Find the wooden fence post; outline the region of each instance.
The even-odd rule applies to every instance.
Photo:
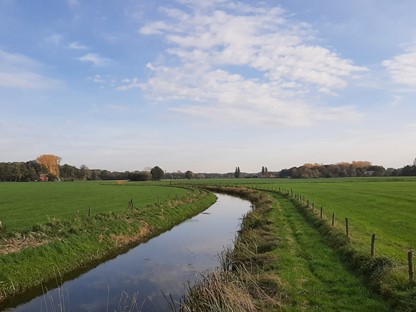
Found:
[[[409,276],[409,280],[412,284],[414,278],[414,274],[413,257],[413,250],[409,250],[408,253],[408,264]]]
[[[332,227],[334,227],[335,223],[335,214],[333,211],[332,218]]]
[[[323,208],[321,205],[320,212],[320,217],[322,220],[323,216]]]
[[[349,236],[349,222],[348,218],[345,218],[346,233],[347,239]]]
[[[88,212],[88,217],[92,216],[91,215],[91,207],[89,207]]]
[[[375,255],[375,245],[376,235],[374,234],[372,234],[371,243],[371,257],[373,258]]]

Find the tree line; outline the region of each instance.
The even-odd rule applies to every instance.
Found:
[[[53,155],[41,155],[35,160],[24,162],[0,162],[0,182],[47,181],[61,180],[65,181],[88,180],[121,180],[142,181],[166,179],[200,179],[223,178],[323,178],[350,177],[381,176],[416,176],[416,160],[412,165],[408,165],[398,169],[390,168],[386,169],[382,166],[374,165],[366,161],[353,161],[352,163],[344,162],[326,165],[320,164],[305,164],[298,167],[294,167],[276,172],[269,171],[266,166],[262,166],[261,171],[257,173],[251,173],[241,172],[240,167],[236,167],[234,172],[226,173],[194,173],[189,170],[185,172],[178,171],[169,173],[166,172],[157,165],[149,170],[137,171],[126,171],[122,172],[97,169],[90,169],[86,166],[82,165],[78,168],[69,164],[60,165],[61,158]]]
[[[279,178],[326,178],[349,177],[383,176],[416,176],[416,165],[412,166],[408,165],[402,168],[394,169],[396,168],[389,168],[387,169],[382,166],[377,165],[373,165],[369,162],[365,161],[353,161],[352,163],[344,162],[326,165],[320,164],[305,164],[299,167],[293,167],[289,169],[284,169],[277,173]]]

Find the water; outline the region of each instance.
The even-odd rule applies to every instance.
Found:
[[[202,274],[211,271],[220,265],[218,256],[227,246],[231,246],[241,221],[242,216],[250,210],[250,203],[241,199],[225,195],[217,194],[218,201],[203,213],[144,243],[113,259],[103,263],[88,272],[62,284],[59,288],[48,291],[41,295],[6,311],[30,311],[171,311],[167,298],[172,298],[176,306],[184,292],[185,285],[188,281],[192,282]]]

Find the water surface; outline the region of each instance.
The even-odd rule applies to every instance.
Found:
[[[241,199],[225,195],[217,194],[218,201],[204,212],[190,219],[168,231],[144,243],[113,259],[103,263],[84,274],[72,280],[63,283],[61,287],[50,291],[27,302],[10,309],[10,311],[153,311],[170,311],[169,304],[165,297],[171,297],[176,304],[184,293],[184,286],[188,281],[192,282],[203,273],[213,270],[219,265],[218,256],[227,246],[231,246],[241,222],[242,216],[250,210],[250,203]]]

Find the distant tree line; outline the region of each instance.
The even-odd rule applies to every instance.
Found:
[[[404,169],[412,166],[407,166],[400,169],[392,169],[394,168],[385,169],[383,166],[373,165],[369,162],[365,161],[353,161],[352,163],[344,162],[326,165],[320,164],[305,164],[299,167],[293,167],[289,169],[283,169],[278,174],[278,178],[325,178],[348,177],[382,176],[416,175],[416,165],[412,170]],[[408,173],[413,172],[413,174]]]
[[[48,175],[48,171],[47,167],[40,164],[37,161],[33,160],[32,161],[22,162],[13,162],[9,163],[1,162],[0,165],[0,182],[14,182],[31,181],[35,181],[39,179],[41,174]]]
[[[122,172],[97,169],[90,169],[86,166],[82,165],[78,168],[69,164],[59,165],[61,158],[53,155],[41,155],[35,160],[24,162],[0,162],[0,182],[52,181],[57,180],[69,181],[88,180],[121,180],[142,181],[168,179],[193,179],[244,178],[325,178],[348,177],[383,176],[416,176],[416,159],[413,165],[408,165],[402,168],[395,169],[391,168],[386,169],[382,166],[374,165],[366,161],[354,161],[351,163],[345,162],[334,164],[325,165],[321,164],[305,164],[299,167],[293,167],[288,169],[284,169],[279,172],[269,172],[266,166],[261,167],[261,172],[255,173],[246,173],[240,171],[240,167],[236,167],[234,172],[224,173],[195,173],[189,170],[185,172],[178,171],[169,173],[156,166],[148,170],[140,171],[126,171]]]

